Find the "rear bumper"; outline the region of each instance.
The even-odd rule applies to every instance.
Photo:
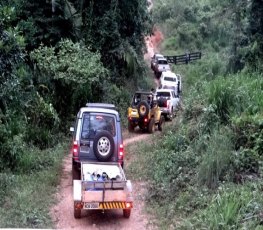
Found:
[[[164,107],[161,107],[160,109],[163,114],[170,114],[171,113],[169,109]]]
[[[81,170],[81,161],[77,160],[74,160],[76,159],[72,157],[72,166],[77,169],[80,170]],[[124,166],[124,162],[125,161],[121,160],[116,161],[121,165],[122,169]],[[98,161],[93,161],[96,162]]]

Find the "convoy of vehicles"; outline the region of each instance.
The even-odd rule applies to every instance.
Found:
[[[73,186],[74,218],[81,218],[81,211],[93,209],[103,210],[110,209],[122,209],[124,217],[129,218],[133,207],[132,185],[130,181],[126,179],[123,169],[124,161],[124,157],[122,133],[120,118],[119,114],[114,105],[110,104],[96,103],[89,103],[78,111],[75,126],[70,128],[73,135],[72,146],[71,150],[72,156],[72,172]],[[180,62],[181,58],[175,59],[170,57],[168,62],[167,57],[160,54],[154,54],[151,61],[151,67],[159,81],[159,85],[156,92],[148,91],[137,91],[133,96],[131,105],[128,109],[128,129],[131,133],[138,126],[141,130],[145,130],[152,134],[158,128],[159,132],[163,130],[164,121],[169,119],[172,120],[180,104],[180,94],[182,90],[181,75],[171,72],[169,61],[171,63],[175,61]]]

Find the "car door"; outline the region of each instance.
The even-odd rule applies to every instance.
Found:
[[[173,108],[177,108],[178,106],[179,101],[177,95],[176,97],[175,91],[171,91],[171,97]]]

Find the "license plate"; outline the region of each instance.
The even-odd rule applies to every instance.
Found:
[[[98,209],[99,207],[99,203],[85,203],[84,208],[87,209]]]

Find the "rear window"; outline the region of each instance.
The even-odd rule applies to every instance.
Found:
[[[170,93],[168,92],[157,92],[157,95],[155,96],[160,97],[170,97]]]
[[[81,138],[84,139],[92,139],[98,132],[103,130],[107,131],[111,133],[111,135],[116,136],[116,127],[115,118],[112,116],[97,114],[88,113],[84,113],[83,116],[83,121],[81,134]]]
[[[158,60],[158,64],[168,64],[167,60]]]
[[[176,82],[176,78],[172,77],[164,77],[165,82],[166,81],[169,81]]]

